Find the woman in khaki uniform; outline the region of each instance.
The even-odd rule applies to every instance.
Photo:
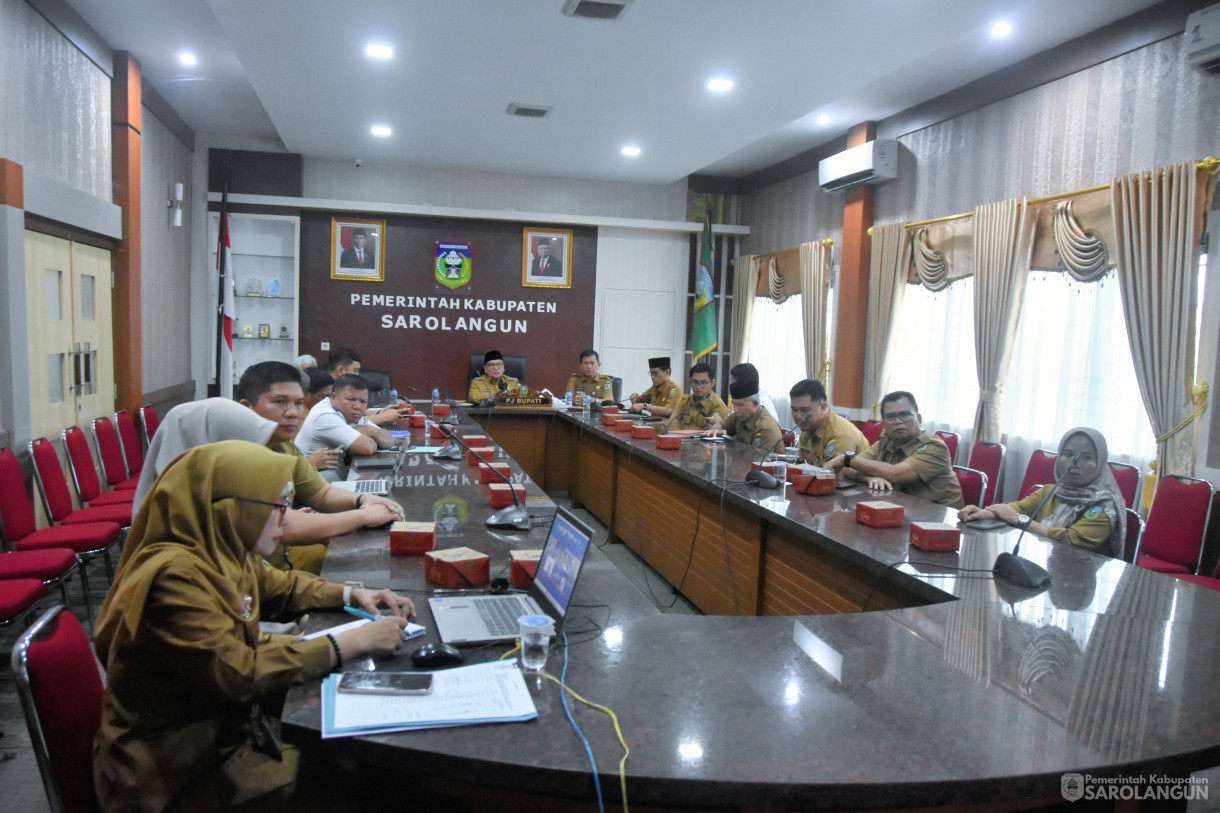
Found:
[[[108,673],[101,725],[94,743],[94,781],[103,811],[146,811],[211,809],[240,804],[289,785],[296,777],[298,751],[278,744],[275,721],[262,717],[258,702],[366,654],[392,651],[405,638],[402,627],[414,608],[410,600],[391,593],[329,583],[304,574],[274,570],[262,561],[284,531],[295,460],[249,442],[231,441],[198,447],[175,459],[160,476],[136,516],[114,582],[98,618],[94,646]],[[374,613],[382,602],[395,614],[336,636],[259,644],[259,618],[299,613],[312,608],[339,607],[347,600]]]

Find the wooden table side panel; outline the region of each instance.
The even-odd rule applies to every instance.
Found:
[[[504,449],[518,464],[527,475],[543,489],[547,489],[547,420],[536,416],[517,416],[501,413],[494,413],[490,415],[473,415],[473,419],[493,438],[492,443]]]
[[[565,491],[571,493],[575,488],[573,473],[576,458],[575,451],[579,437],[578,427],[557,418],[545,419],[545,457],[546,483],[544,487],[547,491]]]
[[[616,448],[593,433],[587,431],[578,441],[575,454],[576,468],[571,477],[574,497],[604,524],[613,530],[613,512],[615,501]]]

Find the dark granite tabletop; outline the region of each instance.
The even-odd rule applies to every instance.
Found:
[[[885,807],[1056,798],[1066,771],[1101,776],[1178,775],[1220,763],[1220,692],[1213,677],[1220,594],[1027,534],[1021,553],[1048,567],[1055,581],[1047,592],[1014,589],[982,573],[943,571],[937,564],[989,570],[997,552],[1011,549],[1014,533],[965,531],[960,553],[928,553],[909,548],[906,529],[864,529],[854,521],[854,503],[874,496],[859,486],[822,498],[735,486],[724,499],[801,534],[806,543],[846,554],[885,578],[899,579],[928,599],[926,607],[806,618],[660,615],[597,549],[591,550],[569,619],[568,680],[575,690],[617,712],[632,751],[627,770],[631,801],[685,806]],[[589,798],[593,787],[584,753],[563,715],[554,683],[529,679],[540,717],[528,723],[426,731],[329,741],[327,746],[367,762],[398,766],[455,780]],[[404,468],[399,494],[411,519],[463,515],[437,546],[469,545],[493,555],[493,576],[513,547],[540,547],[545,532],[487,531],[486,488],[470,482],[465,464],[421,461]],[[387,556],[385,532],[365,532],[334,540],[323,575],[410,590],[424,589],[420,559]],[[754,454],[746,447],[686,442],[680,451],[664,451],[592,424],[584,427],[691,482],[742,478]],[[575,712],[594,749],[607,798],[617,797],[616,765],[621,754],[605,717],[578,706]],[[317,684],[294,689],[284,715],[289,728],[318,731]],[[884,497],[905,507],[906,519],[953,520],[945,508],[894,493]],[[471,661],[498,658],[508,647],[499,644],[471,651]],[[553,646],[546,671],[559,675],[566,650]],[[376,661],[379,669],[411,668],[402,655]]]

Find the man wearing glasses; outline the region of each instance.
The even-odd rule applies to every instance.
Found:
[[[629,411],[637,413],[647,408],[653,415],[671,417],[682,394],[678,386],[670,378],[671,369],[669,357],[649,358],[649,373],[653,385],[643,394],[632,393],[630,399],[632,403]]]
[[[709,429],[709,419],[714,415],[721,419],[727,418],[729,413],[728,406],[714,393],[715,381],[711,376],[711,366],[706,363],[698,363],[691,368],[689,378],[691,394],[681,396],[673,408],[668,430]]]
[[[492,349],[486,352],[484,358],[484,374],[473,379],[469,387],[467,400],[475,405],[487,400],[503,401],[510,396],[522,396],[522,384],[514,377],[505,375],[505,364],[501,351]]]
[[[870,489],[887,492],[895,488],[907,494],[954,508],[964,508],[962,492],[953,470],[948,448],[941,439],[932,434],[921,431],[922,420],[913,394],[903,391],[896,391],[886,395],[881,402],[881,414],[884,425],[882,437],[867,450],[857,455],[847,453],[836,456],[826,466],[846,477],[867,484]]]

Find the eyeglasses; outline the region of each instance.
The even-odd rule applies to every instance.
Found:
[[[882,420],[886,423],[894,424],[908,421],[914,417],[915,413],[911,411],[902,411],[904,412],[894,413],[882,416]]]
[[[484,364],[485,370],[492,369],[504,369],[505,365],[504,362],[493,362],[495,361]]]
[[[691,380],[690,385],[693,388],[700,388],[709,387],[713,385],[713,381],[709,380]]]
[[[650,377],[657,377],[662,375],[664,371],[657,369],[650,369],[649,372]]]
[[[234,495],[219,496],[215,498],[214,502],[226,499],[232,499],[245,502],[269,506],[274,508],[278,508],[280,513],[280,520],[282,521],[286,514],[287,510],[291,507],[289,503],[285,502],[272,502]]]

